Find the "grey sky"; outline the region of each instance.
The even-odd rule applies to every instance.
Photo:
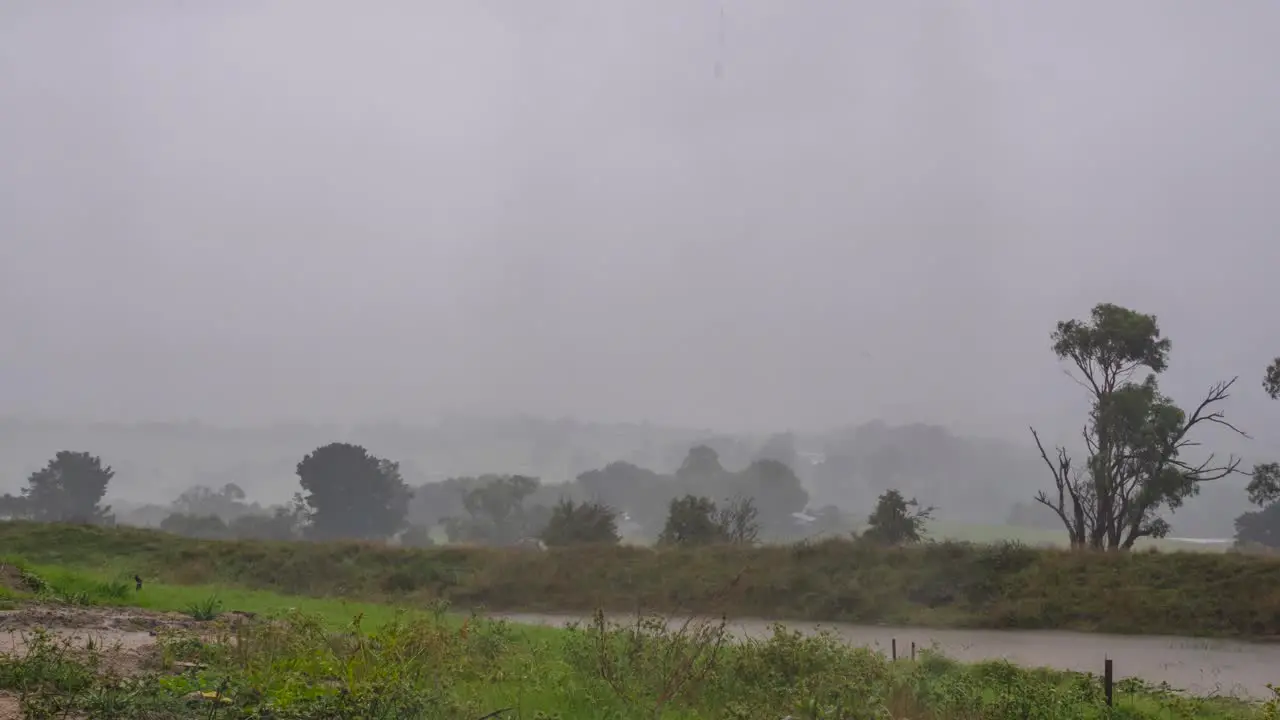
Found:
[[[1053,322],[1107,300],[1157,313],[1176,350],[1166,389],[1185,401],[1219,376],[1244,375],[1230,412],[1264,438],[1280,410],[1257,389],[1262,367],[1280,348],[1276,292],[1280,103],[1280,6],[1268,0],[1008,3],[730,0],[331,2],[62,2],[8,0],[0,14],[0,412],[103,418],[197,418],[225,422],[427,416],[444,409],[662,421],[730,428],[808,427],[869,419],[936,421],[1000,435],[1076,417],[1078,396],[1046,349]]]

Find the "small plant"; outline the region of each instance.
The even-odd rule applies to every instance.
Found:
[[[658,718],[669,704],[691,702],[700,688],[711,679],[728,639],[725,620],[716,622],[691,617],[676,627],[669,626],[667,619],[658,615],[639,616],[629,626],[607,622],[603,611],[597,610],[590,625],[571,627],[572,635],[566,644],[570,647],[571,661],[580,671],[599,679],[630,707],[643,709]]]
[[[88,606],[93,604],[93,600],[89,593],[85,591],[71,591],[69,592],[61,592],[56,595],[56,600],[64,604],[82,606]]]
[[[221,614],[222,606],[222,601],[215,594],[202,600],[194,602],[188,605],[186,609],[186,614],[199,621],[210,621],[215,619]]]
[[[42,577],[35,573],[24,569],[20,569],[19,573],[24,586],[33,593],[40,594],[49,593],[51,589],[49,585]]]
[[[1280,685],[1268,684],[1267,686],[1273,696],[1263,704],[1259,715],[1265,720],[1280,720]]]
[[[123,600],[128,598],[130,594],[130,586],[120,581],[99,582],[95,587],[94,594],[104,599],[111,600]]]

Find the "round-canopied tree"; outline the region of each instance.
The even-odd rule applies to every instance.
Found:
[[[59,451],[43,468],[31,474],[27,487],[23,489],[20,507],[23,515],[35,520],[53,522],[101,522],[109,518],[110,508],[100,505],[114,473],[111,467],[103,465],[100,458],[87,452]]]
[[[398,464],[372,455],[362,446],[345,443],[331,443],[309,453],[298,463],[296,471],[305,494],[304,501],[309,511],[310,525],[308,534],[317,539],[358,538],[362,539],[387,538],[404,528],[411,492],[400,476]]]

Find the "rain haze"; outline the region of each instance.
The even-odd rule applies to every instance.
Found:
[[[1263,448],[1280,445],[1275,408],[1258,387],[1262,369],[1280,348],[1276,295],[1280,103],[1280,6],[1265,0],[1035,3],[681,1],[389,2],[52,3],[11,0],[0,12],[0,351],[0,413],[10,417],[122,422],[195,420],[218,424],[428,422],[446,413],[651,423],[734,432],[808,431],[871,421],[941,424],[955,432],[1028,443],[1028,423],[1069,439],[1088,401],[1048,349],[1053,324],[1108,301],[1156,314],[1174,349],[1163,389],[1189,404],[1213,381],[1241,375],[1227,411]]]

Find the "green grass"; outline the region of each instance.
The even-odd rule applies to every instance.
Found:
[[[149,584],[222,586],[224,607],[240,602],[233,592],[261,590],[293,595],[425,607],[441,599],[461,609],[560,612],[620,611],[713,612],[742,617],[985,628],[1047,629],[1259,638],[1280,636],[1280,559],[1237,554],[1136,552],[1132,553],[1086,553],[1003,544],[932,543],[910,548],[881,548],[840,539],[790,546],[660,549],[637,547],[576,547],[542,553],[507,549],[450,547],[411,550],[370,543],[284,543],[194,540],[146,530],[0,522],[0,547],[40,565],[87,569],[104,582],[141,574]]]
[[[216,599],[218,611],[237,611],[261,614],[295,610],[318,619],[329,628],[339,628],[347,624],[356,615],[362,615],[375,625],[385,624],[413,610],[383,603],[350,601],[340,598],[283,595],[276,592],[217,584],[178,585],[153,582],[146,583],[142,592],[135,591],[131,579],[126,586],[127,592],[121,595],[106,590],[107,586],[123,582],[131,576],[64,566],[32,564],[18,557],[0,558],[0,564],[15,565],[43,579],[53,591],[51,599],[82,595],[90,605],[140,608],[147,610],[191,614],[191,608],[211,605],[210,601]],[[8,590],[10,599],[38,599],[40,595],[33,593],[20,593]],[[419,611],[425,615],[429,609],[424,607]]]
[[[114,578],[67,568],[24,566],[41,579],[44,593],[78,593],[91,604],[140,604],[158,610],[178,610],[217,596],[227,607],[261,613],[257,622],[232,626],[208,625],[220,639],[203,639],[189,631],[162,631],[144,673],[127,678],[113,674],[109,650],[38,633],[24,657],[0,657],[0,691],[20,697],[28,717],[161,718],[386,718],[479,718],[508,707],[501,717],[535,720],[746,719],[792,717],[819,720],[931,718],[935,720],[1122,718],[1200,718],[1227,720],[1271,717],[1280,707],[1251,705],[1230,700],[1186,698],[1130,681],[1118,684],[1116,709],[1106,708],[1098,678],[1069,673],[1024,669],[1002,662],[962,665],[927,652],[916,662],[894,662],[870,650],[847,647],[832,635],[802,636],[778,627],[770,638],[729,644],[722,626],[712,624],[673,629],[651,617],[626,625],[610,624],[598,613],[594,622],[569,630],[515,626],[497,621],[379,605],[238,591],[227,587],[151,585],[123,600],[113,588]]]
[[[929,537],[939,540],[985,544],[1004,542],[1019,542],[1030,546],[1066,548],[1069,544],[1068,536],[1063,529],[1044,529],[1002,525],[980,525],[935,521],[928,524],[927,530]],[[1229,549],[1229,545],[1191,543],[1168,539],[1154,539],[1144,538],[1135,545],[1138,551],[1154,549],[1166,552],[1187,552],[1224,553]]]

